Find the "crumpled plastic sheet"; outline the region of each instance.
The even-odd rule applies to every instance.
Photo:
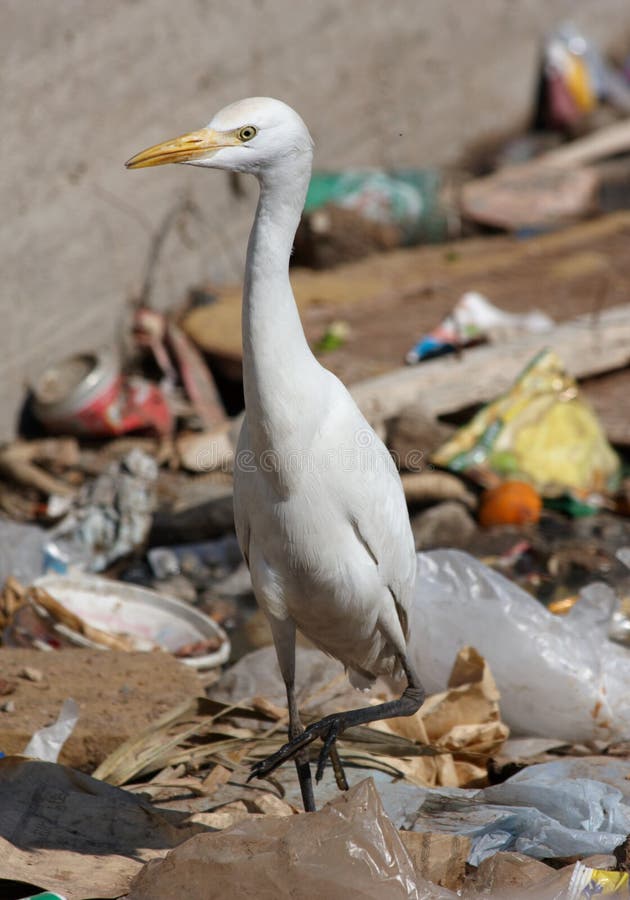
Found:
[[[501,784],[477,791],[460,789],[425,790],[413,828],[418,831],[445,831],[469,836],[473,840],[468,862],[475,866],[498,851],[516,851],[538,859],[580,856],[612,852],[630,834],[630,808],[628,782],[630,761],[613,759],[610,766],[602,766],[599,757],[596,762],[571,759],[531,766]]]
[[[8,519],[0,518],[0,583],[3,584],[8,577],[12,576],[24,584],[29,584],[44,571],[44,548],[47,538],[47,531],[34,524],[19,523]]]
[[[254,897],[258,900],[309,900],[316,897],[338,900],[450,900],[455,894],[416,876],[410,859],[394,826],[384,813],[372,779],[366,779],[316,813],[289,817],[270,817],[238,824],[220,833],[197,835],[169,853],[165,859],[150,862],[133,881],[127,900],[170,900],[174,897],[184,897],[188,900],[205,900],[209,897]]]
[[[135,447],[122,460],[112,463],[104,473],[83,488],[74,506],[62,521],[49,532],[50,540],[46,548],[47,566],[61,572],[68,569],[96,572],[102,571],[113,561],[130,552],[144,542],[150,529],[156,504],[156,486],[158,467],[153,457]]]
[[[51,763],[56,763],[62,748],[65,742],[71,734],[79,718],[79,707],[75,699],[69,698],[64,701],[57,719],[53,724],[43,727],[34,733],[22,754],[23,756]]]
[[[410,618],[409,656],[428,693],[444,690],[455,655],[464,646],[471,645],[486,658],[501,694],[500,706],[502,717],[514,733],[557,738],[571,742],[630,738],[630,652],[607,639],[609,610],[605,586],[591,586],[587,604],[578,612],[582,602],[576,604],[575,616],[555,617],[525,591],[468,554],[453,550],[439,550],[417,555],[417,578]]]

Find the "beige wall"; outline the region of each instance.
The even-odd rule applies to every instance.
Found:
[[[205,277],[226,278],[238,273],[254,197],[251,188],[242,200],[231,199],[224,176],[183,167],[127,173],[122,162],[145,145],[204,124],[224,103],[252,94],[276,95],[294,105],[309,123],[317,146],[317,164],[324,167],[373,164],[438,165],[454,161],[466,144],[488,133],[510,129],[528,116],[541,37],[550,26],[569,15],[605,48],[627,37],[630,29],[628,0],[280,0],[5,0],[0,6],[0,176],[1,180],[0,253],[2,329],[0,333],[0,437],[9,437],[25,381],[43,364],[72,349],[82,349],[111,339],[120,331],[123,307],[141,283],[150,231],[179,197],[189,192],[202,209],[202,221],[190,222],[185,234],[174,231],[167,243],[155,300],[162,306],[180,300],[188,285]]]

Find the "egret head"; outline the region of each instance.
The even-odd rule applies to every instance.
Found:
[[[249,98],[229,105],[216,114],[206,127],[153,146],[139,153],[126,162],[126,167],[132,169],[174,163],[182,163],[199,166],[260,174],[291,158],[306,156],[310,162],[312,151],[312,141],[307,128],[298,114],[284,102],[270,98]]]

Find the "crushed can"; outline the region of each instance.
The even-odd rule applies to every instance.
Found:
[[[46,369],[32,385],[34,414],[50,432],[99,437],[122,435],[133,431],[146,430],[162,435],[170,434],[173,426],[172,413],[162,390],[156,385],[143,378],[123,375],[115,355],[107,349],[72,355]]]

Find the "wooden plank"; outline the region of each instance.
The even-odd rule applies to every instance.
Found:
[[[616,154],[629,152],[630,148],[630,120],[624,120],[555,149],[525,163],[505,167],[490,175],[471,180],[463,186],[461,196],[462,208],[465,215],[479,222],[510,230],[521,228],[565,223],[583,218],[598,208],[598,195],[603,173],[592,165]]]
[[[567,168],[595,163],[613,155],[630,152],[630,120],[623,120],[601,129],[548,152],[542,155],[531,164],[547,164]]]
[[[518,165],[506,168],[493,175],[471,181],[463,186],[461,194],[461,205],[464,216],[480,223],[513,231],[528,228],[555,227],[579,220],[597,211],[597,200],[600,183],[599,173],[592,167],[566,167],[539,163]]]
[[[418,402],[429,414],[440,415],[454,412],[471,405],[486,402],[508,389],[520,372],[538,352],[546,347],[552,347],[564,362],[570,374],[579,379],[625,367],[630,364],[630,304],[607,309],[597,316],[592,315],[582,316],[559,325],[547,334],[525,335],[505,343],[482,346],[465,351],[459,356],[447,356],[411,367],[398,369],[384,375],[357,383],[351,389],[354,399],[370,422],[377,424],[396,415],[407,406]]]
[[[349,326],[349,339],[343,346],[320,356],[321,362],[348,385],[380,375],[401,365],[407,352],[418,337],[436,326],[466,290],[477,290],[507,312],[521,312],[536,305],[559,322],[592,310],[627,302],[627,286],[630,281],[630,211],[626,211],[583,222],[571,228],[522,241],[510,237],[474,238],[452,244],[404,249],[377,255],[324,272],[292,271],[291,278],[308,341],[314,346],[331,322],[342,320]],[[214,370],[239,381],[241,376],[240,286],[216,290],[217,302],[193,310],[185,316],[183,327],[210,359]],[[284,350],[278,346],[279,359]]]

